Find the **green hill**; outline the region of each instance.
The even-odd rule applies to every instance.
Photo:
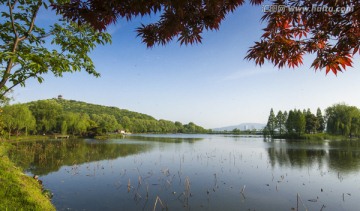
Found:
[[[144,114],[115,107],[106,106],[93,104],[88,103],[79,101],[72,100],[56,99],[52,99],[54,100],[62,106],[64,111],[66,112],[81,113],[87,113],[88,115],[95,114],[104,114],[113,115],[119,122],[123,119],[121,118],[126,116],[130,118],[140,119],[147,120],[156,120],[154,117]]]
[[[17,104],[3,107],[2,123],[5,123],[3,127],[8,134],[20,134],[24,133],[39,134],[51,134],[55,133],[70,134],[84,136],[90,136],[99,135],[116,132],[122,130],[134,133],[205,133],[209,131],[191,122],[187,124],[183,124],[179,122],[174,122],[167,120],[157,120],[152,116],[115,107],[92,104],[84,102],[72,100],[58,99],[53,99],[41,100],[30,102],[23,104]]]

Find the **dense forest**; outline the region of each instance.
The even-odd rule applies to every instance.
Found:
[[[336,104],[325,109],[325,114],[323,115],[321,110],[319,107],[315,115],[309,109],[301,111],[296,109],[288,111],[278,111],[276,116],[272,108],[270,111],[267,124],[264,130],[264,135],[274,137],[282,136],[285,137],[299,137],[304,134],[310,134],[323,133],[325,132],[332,135],[339,135],[349,137],[360,137],[360,111],[357,107],[344,104]]]
[[[209,131],[191,122],[187,124],[165,120],[158,120],[148,115],[114,107],[105,106],[86,103],[73,100],[66,100],[61,98],[54,99],[42,100],[21,104],[7,105],[2,107],[2,112],[0,116],[0,131],[5,135],[49,134],[59,133],[64,134],[69,134],[79,136],[94,136],[118,132],[122,130],[127,132],[136,133],[205,133]]]

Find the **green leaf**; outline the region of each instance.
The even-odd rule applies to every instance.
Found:
[[[1,11],[1,17],[5,20],[0,23],[0,35],[1,39],[0,52],[0,64],[5,67],[9,61],[12,63],[13,68],[10,73],[5,75],[3,70],[0,68],[0,80],[5,79],[6,83],[0,87],[0,97],[3,95],[4,87],[12,87],[14,83],[24,85],[27,79],[31,77],[37,78],[38,82],[42,83],[44,79],[39,75],[50,72],[61,78],[64,72],[84,71],[95,76],[99,75],[96,71],[90,56],[91,51],[99,44],[103,45],[111,42],[111,36],[106,33],[96,31],[92,28],[86,25],[79,26],[75,23],[61,19],[53,22],[48,25],[38,25],[35,19],[35,24],[29,33],[29,27],[31,23],[31,19],[38,9],[48,9],[48,4],[55,2],[51,0],[48,2],[26,0],[28,1],[18,1],[18,6],[13,10],[14,24],[19,37],[25,37],[20,41],[16,47],[17,51],[12,53],[12,46],[16,37],[15,37],[9,13],[5,11]],[[42,18],[40,12],[35,18]],[[68,3],[68,0],[63,1]]]
[[[38,82],[41,83],[43,82],[43,78],[41,77],[37,77]]]

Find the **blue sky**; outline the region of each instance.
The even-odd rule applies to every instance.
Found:
[[[136,35],[135,29],[143,22],[148,22],[150,18],[138,19],[131,22],[119,21],[116,25],[109,28],[113,41],[111,45],[101,46],[95,49],[91,55],[97,70],[102,75],[99,79],[83,73],[65,74],[63,78],[56,78],[52,75],[44,75],[45,80],[41,85],[34,80],[30,80],[25,87],[17,87],[13,94],[16,102],[25,102],[56,97],[60,94],[69,99],[122,108],[148,114],[158,119],[164,119],[186,123],[191,121],[207,128],[212,128],[233,125],[246,122],[266,123],[270,108],[276,110],[305,109],[310,108],[314,113],[317,107],[324,109],[332,104],[341,102],[360,107],[360,99],[357,93],[360,89],[360,71],[359,56],[354,59],[354,67],[336,76],[332,74],[325,75],[325,71],[315,71],[310,68],[311,56],[306,57],[302,67],[294,69],[276,69],[271,63],[260,67],[251,61],[244,60],[247,50],[261,35],[261,24],[260,19],[263,14],[259,6],[245,6],[239,8],[235,13],[228,15],[218,31],[210,31],[203,34],[203,43],[191,46],[181,46],[175,41],[166,46],[158,46],[148,50]],[[44,16],[38,21],[45,21]],[[47,22],[52,17],[46,17]]]

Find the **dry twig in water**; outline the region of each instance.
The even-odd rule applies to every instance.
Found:
[[[167,207],[165,206],[164,205],[161,200],[159,196],[157,196],[155,202],[153,210],[154,211],[156,210],[156,207],[158,200],[163,209]]]

